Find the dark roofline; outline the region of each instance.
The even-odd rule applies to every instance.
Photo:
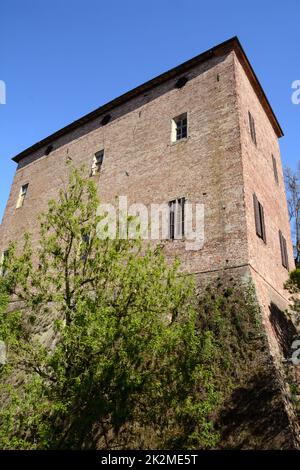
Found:
[[[236,36],[179,65],[120,96],[78,119],[47,137],[36,143],[15,156],[12,160],[19,163],[21,159],[36,151],[44,146],[48,145],[58,138],[66,134],[84,124],[106,113],[116,107],[151,89],[160,85],[170,79],[189,70],[195,66],[210,59],[212,56],[219,56],[227,52],[234,50],[242,64],[248,77],[270,120],[275,132],[279,138],[283,136],[283,132],[269,102],[257,77],[244,51],[238,38]]]

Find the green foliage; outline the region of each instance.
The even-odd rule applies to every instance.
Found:
[[[291,318],[298,331],[297,337],[294,338],[294,340],[299,339],[300,313],[300,301],[299,297],[300,289],[300,268],[297,268],[289,273],[289,278],[284,287],[292,294],[290,306],[291,307],[292,315],[289,315]],[[286,379],[289,386],[291,397],[292,402],[299,422],[300,422],[300,401],[299,397],[300,395],[299,378],[295,370],[295,366],[290,364],[285,364],[285,369]],[[299,249],[299,242],[298,247]]]
[[[284,287],[292,294],[297,294],[292,297],[291,298],[291,303],[290,305],[294,315],[293,319],[296,325],[300,326],[300,304],[299,295],[298,295],[300,291],[300,269],[298,268],[295,269],[289,273],[289,278],[287,282],[285,283]]]
[[[213,343],[214,357],[213,367],[214,371],[214,376],[218,378],[218,390],[224,398],[245,380],[249,371],[249,366],[259,351],[264,347],[264,343],[259,320],[259,308],[256,301],[254,287],[250,284],[243,287],[236,285],[233,280],[228,282],[217,279],[214,285],[209,285],[198,299],[197,311],[198,315],[197,325],[199,329],[209,335]]]
[[[179,263],[168,264],[160,247],[153,248],[141,244],[139,240],[101,239],[97,237],[97,225],[102,219],[97,214],[98,201],[96,189],[92,182],[83,178],[80,171],[72,169],[68,188],[60,192],[58,201],[50,201],[47,214],[42,215],[39,249],[33,254],[29,235],[25,236],[23,249],[10,245],[3,278],[0,282],[0,338],[6,342],[8,349],[8,364],[1,370],[0,447],[4,449],[31,449],[88,448],[111,449],[138,448],[216,448],[219,437],[213,424],[216,413],[232,384],[229,380],[239,353],[244,359],[241,343],[250,341],[255,327],[252,307],[247,306],[247,300],[235,304],[236,295],[232,291],[220,292],[217,297],[209,289],[200,301],[196,299],[193,278],[179,273]],[[8,297],[21,302],[20,311],[7,309]]]
[[[289,280],[286,282],[285,287],[291,292],[298,292],[300,289],[300,269],[298,268],[295,269],[289,273]]]

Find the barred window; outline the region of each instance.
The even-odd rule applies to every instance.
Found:
[[[172,120],[172,141],[174,142],[183,139],[187,137],[187,114],[185,113],[177,117]]]
[[[180,199],[173,200],[169,202],[169,238],[173,240],[174,239],[181,239],[184,235],[185,228],[184,223],[185,214],[184,210],[185,204],[185,198],[178,198]]]

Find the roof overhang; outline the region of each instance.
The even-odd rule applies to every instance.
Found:
[[[18,163],[24,158],[43,147],[53,143],[55,140],[94,119],[107,113],[113,109],[144,93],[185,72],[197,65],[208,60],[213,57],[221,56],[234,50],[246,73],[258,97],[262,104],[276,134],[278,138],[283,137],[283,132],[262,87],[237,37],[234,37],[230,39],[162,74],[122,95],[80,118],[31,146],[15,156],[12,160]]]

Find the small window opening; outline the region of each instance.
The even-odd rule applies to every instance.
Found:
[[[173,119],[172,120],[172,134],[171,138],[173,142],[178,141],[187,137],[187,114],[185,113]]]
[[[17,203],[16,208],[21,208],[24,204],[25,199],[27,194],[29,184],[24,184],[26,185],[22,185],[20,191]]]
[[[93,158],[93,162],[91,172],[92,176],[100,173],[103,162],[104,156],[104,150],[102,150],[96,153],[95,154]]]

